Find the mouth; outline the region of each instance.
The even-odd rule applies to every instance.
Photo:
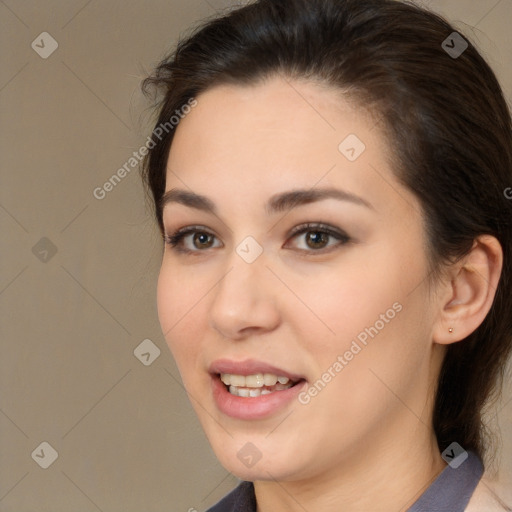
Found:
[[[272,365],[254,360],[247,360],[239,362],[224,359],[214,362],[209,369],[212,380],[212,396],[219,410],[226,415],[243,420],[255,420],[270,417],[291,406],[301,391],[306,385],[306,379],[300,375],[292,373]]]
[[[225,373],[221,373],[216,375],[224,385],[229,393],[234,396],[246,398],[255,398],[286,390],[304,381],[304,379],[298,379],[294,380],[287,376],[270,373],[257,373],[249,375],[245,375]]]

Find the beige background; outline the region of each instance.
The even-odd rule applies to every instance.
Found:
[[[0,510],[15,512],[61,512],[204,511],[238,482],[219,465],[206,441],[181,386],[178,373],[161,334],[156,314],[155,291],[161,244],[145,203],[136,169],[99,201],[92,192],[110,178],[145,141],[151,129],[139,89],[140,79],[191,24],[230,3],[222,0],[151,0],[147,2],[112,0],[0,0],[0,49],[2,60],[0,83],[2,177],[0,191],[0,225],[3,233],[0,275],[1,338],[0,375]],[[450,17],[478,43],[498,73],[508,97],[512,98],[511,34],[512,0],[454,0],[422,2]],[[512,503],[512,391],[509,377],[503,401],[490,411],[504,429],[497,489],[502,496]],[[160,356],[147,366],[134,356],[134,349],[146,338],[161,350]],[[56,51],[45,60],[30,46],[34,39],[42,52],[51,48],[49,39],[37,38],[45,30],[59,43]],[[59,456],[47,470],[37,464],[51,455],[41,442],[49,442]]]

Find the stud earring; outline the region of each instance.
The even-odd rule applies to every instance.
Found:
[[[447,330],[451,333],[453,333],[454,329],[451,327]]]

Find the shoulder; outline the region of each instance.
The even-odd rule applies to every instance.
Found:
[[[494,491],[494,487],[491,481],[487,477],[483,476],[477,486],[464,512],[512,512],[512,507],[501,500],[498,494]]]

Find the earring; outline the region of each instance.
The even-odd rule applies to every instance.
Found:
[[[447,330],[451,333],[453,333],[454,329],[451,327]]]

